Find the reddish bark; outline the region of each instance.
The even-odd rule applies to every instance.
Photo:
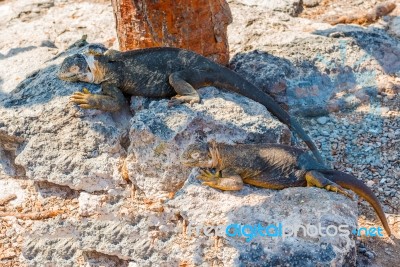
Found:
[[[227,26],[232,20],[231,13],[228,5],[225,0],[112,0],[115,15],[117,24],[117,33],[121,51],[142,48],[162,46],[176,47],[188,49],[201,54],[219,63],[226,65],[229,60],[229,52],[227,38]]]

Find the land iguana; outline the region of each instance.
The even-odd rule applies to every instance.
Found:
[[[71,101],[86,109],[97,109],[107,111],[118,111],[126,102],[124,94],[156,98],[163,98],[172,97],[169,105],[181,103],[200,103],[200,98],[195,89],[207,86],[215,86],[247,97],[262,104],[275,116],[300,136],[311,150],[318,161],[323,162],[316,146],[297,121],[284,110],[268,95],[233,71],[210,60],[194,52],[176,48],[159,47],[142,49],[124,52],[109,50],[104,53],[90,51],[83,54],[77,54],[66,57],[62,63],[57,76],[63,80],[73,82],[84,82],[101,84],[102,94],[92,94],[87,90],[76,92],[70,97]]]
[[[352,195],[342,188],[349,189],[369,202],[372,206],[379,217],[387,234],[390,236],[391,232],[386,218],[379,201],[370,189],[360,180],[349,174],[336,170],[328,169],[318,162],[311,156],[302,149],[290,146],[279,144],[241,144],[231,145],[212,142],[208,144],[199,142],[188,146],[181,156],[182,164],[193,167],[199,167],[203,168],[199,174],[198,178],[204,181],[203,184],[222,190],[240,190],[244,183],[260,187],[271,189],[282,189],[290,187],[298,187],[313,186],[341,193],[353,199]],[[211,172],[210,169],[214,169],[215,173]]]

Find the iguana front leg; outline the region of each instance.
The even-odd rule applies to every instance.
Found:
[[[332,191],[340,193],[352,199],[353,199],[353,195],[352,195],[348,193],[339,185],[333,182],[327,178],[322,174],[316,171],[309,171],[305,174],[305,178],[307,182],[307,186],[314,186],[320,188],[324,188],[329,191]]]
[[[236,173],[235,174],[234,170],[230,170],[226,169],[226,170],[221,171],[214,174],[212,173],[208,170],[201,170],[201,174],[197,176],[197,178],[203,181],[203,185],[206,185],[211,187],[214,188],[222,190],[227,191],[241,190],[243,186],[243,182],[241,177]]]
[[[87,109],[97,109],[105,111],[112,111],[110,112],[118,111],[125,103],[125,98],[121,91],[116,87],[112,85],[108,84],[102,84],[102,95],[97,94],[93,94],[89,92],[85,87],[82,92],[76,92],[70,97],[70,101],[77,104],[82,108]]]
[[[213,173],[208,169],[202,169],[201,168],[200,173],[196,178],[205,182],[212,181],[216,180],[217,179],[221,178],[221,172],[217,172]]]

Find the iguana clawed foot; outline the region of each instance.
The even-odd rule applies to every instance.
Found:
[[[332,184],[325,186],[325,188],[326,190],[335,192],[340,193],[348,197],[353,200],[354,200],[354,196],[350,193],[349,193],[344,189],[340,186],[335,183],[332,182]]]
[[[222,190],[227,191],[241,190],[243,186],[243,182],[241,177],[237,175],[234,175],[226,177],[221,177],[221,172],[216,172],[215,174],[211,172],[208,170],[201,170],[199,176],[198,174],[197,178],[203,181],[203,185],[206,185],[211,187],[214,188]]]
[[[305,178],[307,182],[307,186],[314,186],[319,188],[323,188],[329,191],[340,193],[348,197],[353,200],[353,195],[349,193],[339,185],[333,182],[326,178],[320,173],[316,171],[310,171],[306,173]]]
[[[174,95],[176,96],[172,97],[168,104],[168,108],[169,107],[184,103],[188,103],[191,105],[193,105],[195,103],[200,103],[200,97],[197,95],[183,95],[185,96],[179,95]]]
[[[202,169],[201,168],[200,173],[197,177],[197,179],[207,182],[209,181],[213,181],[217,179],[221,178],[220,172],[217,172],[213,173],[207,169]]]
[[[87,88],[83,88],[82,92],[75,92],[70,98],[70,102],[76,103],[77,104],[82,108],[87,109],[91,109],[96,108],[96,100],[93,94],[91,94]]]

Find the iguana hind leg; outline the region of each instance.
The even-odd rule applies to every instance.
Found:
[[[203,181],[203,185],[206,185],[211,187],[214,188],[226,191],[230,191],[241,190],[243,186],[243,182],[241,177],[239,175],[229,171],[223,174],[220,172],[215,173],[215,174],[210,172],[209,170],[201,170],[200,175],[197,176],[197,178]]]
[[[200,97],[196,90],[196,88],[202,87],[208,85],[207,78],[209,76],[210,72],[206,70],[194,69],[189,69],[187,70],[179,71],[171,74],[169,77],[169,84],[173,87],[177,94],[176,96],[172,97],[168,105],[171,106],[182,103],[189,103],[191,104],[200,102]]]
[[[340,193],[352,199],[353,199],[353,195],[348,193],[348,192],[339,185],[333,182],[327,178],[322,174],[316,171],[309,171],[305,174],[305,178],[307,182],[307,186],[314,186],[320,188],[324,188],[329,191],[332,191]]]

